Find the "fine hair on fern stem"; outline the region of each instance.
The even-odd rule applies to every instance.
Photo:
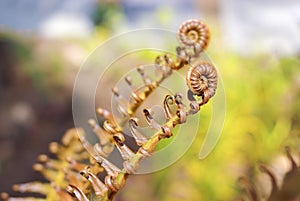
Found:
[[[140,66],[135,69],[143,81],[143,87],[136,88],[130,75],[125,77],[125,83],[130,89],[130,100],[126,99],[124,94],[116,87],[112,87],[112,93],[117,102],[116,109],[122,117],[120,121],[116,121],[113,114],[104,108],[97,108],[96,112],[104,119],[103,124],[94,119],[87,120],[89,125],[97,137],[98,142],[91,144],[86,138],[86,134],[82,129],[72,130],[63,138],[63,145],[55,144],[51,148],[58,158],[51,160],[41,155],[40,162],[36,167],[52,184],[32,183],[19,185],[15,190],[26,189],[22,192],[36,192],[45,195],[45,200],[72,200],[72,196],[80,201],[97,200],[105,201],[112,200],[118,191],[123,188],[129,175],[136,173],[142,160],[151,157],[155,150],[156,146],[161,140],[172,137],[174,127],[188,122],[188,117],[199,112],[202,106],[206,104],[215,94],[217,86],[217,72],[213,64],[199,59],[201,54],[207,48],[210,38],[209,30],[205,23],[196,19],[185,21],[178,29],[178,39],[181,45],[175,49],[176,59],[169,54],[159,55],[154,59],[154,65],[158,74],[155,80],[147,74],[146,66]],[[142,108],[144,103],[149,97],[173,72],[186,68],[186,84],[188,88],[184,93],[166,94],[164,99],[161,103],[165,116],[164,123],[156,119],[151,108]],[[137,111],[141,108],[146,124],[152,131],[152,135],[148,138],[140,129],[140,123],[141,119],[136,116]],[[107,158],[116,147],[123,160],[123,167],[119,168]],[[137,152],[127,145],[124,129],[127,125],[137,147]],[[14,199],[3,193],[2,198],[9,201]],[[105,171],[104,181],[98,175]],[[59,177],[54,174],[60,173]]]

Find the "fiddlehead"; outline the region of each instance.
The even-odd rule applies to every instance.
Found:
[[[201,63],[196,66],[190,68],[187,74],[186,80],[189,87],[189,88],[193,94],[203,97],[203,103],[205,103],[215,94],[217,86],[217,73],[215,69],[212,65],[212,64],[206,62],[202,62],[204,63]]]
[[[116,121],[111,113],[107,110],[100,108],[96,110],[98,114],[104,118],[103,123],[99,123],[91,118],[88,122],[99,141],[93,145],[86,139],[85,134],[82,130],[78,130],[78,135],[72,136],[76,142],[76,150],[68,151],[69,144],[62,148],[56,144],[56,153],[58,157],[57,164],[63,163],[63,167],[55,168],[60,174],[61,183],[51,179],[55,176],[48,176],[48,171],[53,168],[47,167],[44,174],[53,185],[46,184],[55,190],[60,188],[66,198],[58,196],[52,198],[45,191],[37,191],[45,195],[45,200],[68,200],[71,196],[80,201],[97,200],[112,200],[117,192],[124,187],[128,176],[135,173],[138,169],[141,161],[145,158],[150,157],[155,151],[155,146],[163,139],[173,137],[172,129],[178,125],[187,123],[187,117],[197,113],[200,109],[202,105],[206,104],[215,93],[217,82],[217,74],[213,65],[206,62],[199,62],[200,53],[208,46],[209,38],[209,32],[207,27],[202,21],[194,19],[183,23],[180,27],[178,33],[179,42],[183,45],[176,48],[177,57],[174,59],[168,54],[158,56],[154,61],[154,66],[159,74],[156,79],[151,78],[147,74],[144,66],[140,66],[136,69],[144,83],[143,87],[136,88],[130,76],[126,76],[125,81],[130,88],[131,92],[129,101],[126,97],[117,87],[113,87],[112,92],[117,102],[117,110],[122,117],[120,121]],[[139,129],[139,119],[135,116],[138,109],[142,107],[143,103],[159,85],[175,71],[184,68],[190,68],[187,71],[187,84],[190,90],[185,92],[188,97],[189,107],[183,103],[184,94],[167,94],[162,104],[164,109],[165,116],[165,123],[160,123],[152,114],[151,108],[146,108],[142,109],[145,121],[149,127],[153,130],[153,135],[147,138]],[[129,127],[138,148],[136,152],[127,145],[124,129],[125,125]],[[123,167],[119,168],[107,158],[116,147],[123,160]],[[105,172],[105,176],[103,182],[98,176],[101,172]],[[2,198],[9,201],[15,199],[3,194]],[[40,165],[37,169],[45,170]],[[68,191],[70,196],[66,195],[66,190]],[[34,184],[29,185],[34,188]],[[59,188],[56,186],[60,184]]]
[[[195,53],[198,54],[207,48],[209,43],[210,37],[210,33],[208,28],[206,24],[199,20],[193,19],[191,19],[181,24],[181,25],[178,30],[178,38],[180,43],[186,48],[194,48]]]

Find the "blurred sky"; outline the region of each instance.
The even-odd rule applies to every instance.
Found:
[[[220,24],[224,33],[224,41],[232,48],[243,54],[251,52],[267,52],[277,54],[291,54],[300,53],[300,0],[253,0],[249,1],[231,0],[219,0],[220,13],[219,15]]]
[[[77,37],[87,36],[91,30],[91,21],[89,16],[92,11],[93,6],[96,2],[96,0],[67,0],[63,1],[55,0],[44,1],[30,0],[5,0],[0,2],[0,24],[1,28],[10,29],[20,32],[38,33],[42,35],[51,36],[58,36],[66,34],[70,34]]]
[[[100,2],[103,4],[111,1],[120,6],[121,18],[113,23],[112,27],[120,28],[119,31],[125,31],[138,28],[147,28],[151,27],[160,28],[167,28],[173,30],[183,21],[190,18],[206,18],[205,14],[206,4],[215,4],[216,10],[213,14],[218,20],[221,31],[221,36],[226,46],[243,54],[265,52],[269,52],[277,54],[292,54],[299,53],[300,49],[300,0],[253,0],[249,1],[231,0],[218,0],[212,1],[196,0],[167,0],[163,1],[157,0],[148,1],[132,0],[108,1],[86,0],[67,0],[63,1],[55,0],[44,1],[30,0],[2,0],[0,3],[0,28],[8,29],[29,34],[34,33],[47,38],[56,38],[68,36],[83,38],[89,37],[93,30],[93,22],[91,18],[96,6]]]

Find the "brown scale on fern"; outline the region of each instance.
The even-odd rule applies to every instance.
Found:
[[[139,167],[139,163],[143,158],[150,157],[159,141],[173,136],[172,129],[176,126],[187,122],[187,116],[195,114],[199,111],[202,105],[206,104],[215,93],[217,82],[217,74],[215,69],[212,64],[198,61],[201,52],[207,48],[210,36],[207,26],[201,20],[193,19],[185,22],[181,25],[178,31],[178,36],[179,42],[183,45],[176,48],[177,57],[173,58],[168,54],[157,57],[154,62],[156,69],[159,73],[156,80],[150,78],[145,71],[143,66],[138,67],[137,71],[144,83],[143,87],[136,89],[133,82],[129,76],[125,77],[125,81],[131,90],[130,100],[126,100],[118,88],[114,87],[112,92],[118,101],[117,109],[122,116],[121,122],[115,122],[112,114],[107,110],[99,108],[95,111],[105,119],[103,125],[98,124],[96,120],[91,119],[88,122],[99,141],[93,145],[86,140],[84,131],[80,129],[74,129],[66,133],[62,141],[62,145],[55,143],[51,144],[50,149],[58,157],[55,159],[50,159],[44,155],[39,156],[39,163],[33,167],[42,173],[49,182],[44,184],[39,182],[28,183],[16,186],[15,190],[23,192],[36,192],[45,196],[42,198],[16,198],[10,197],[5,193],[0,196],[7,201],[44,200],[51,201],[76,199],[80,201],[98,200],[105,201],[112,200],[117,192],[124,187],[128,176],[135,173]],[[139,120],[135,115],[137,111],[148,97],[167,77],[171,76],[174,70],[178,70],[185,67],[189,69],[187,75],[187,83],[189,90],[186,94],[190,102],[188,106],[183,103],[183,94],[177,94],[173,95],[167,94],[162,104],[164,109],[166,123],[160,124],[154,117],[150,108],[145,108],[142,110],[147,124],[153,131],[153,135],[148,139],[139,130]],[[126,145],[126,139],[123,133],[123,129],[124,125],[128,125],[138,148],[136,152]],[[107,159],[107,158],[116,147],[123,159],[123,167],[119,168]],[[106,174],[103,182],[98,176],[104,170]]]

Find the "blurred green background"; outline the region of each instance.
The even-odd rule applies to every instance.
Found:
[[[3,1],[0,5],[4,17],[0,21],[0,187],[0,191],[11,192],[11,185],[42,178],[30,169],[39,154],[48,152],[47,147],[49,142],[58,141],[66,130],[74,126],[72,118],[72,89],[76,74],[87,56],[99,45],[113,35],[137,28],[164,28],[176,31],[176,27],[185,20],[191,18],[202,18],[211,29],[212,39],[207,52],[219,70],[223,81],[226,93],[226,117],[221,137],[214,151],[204,160],[198,160],[198,153],[210,123],[211,111],[209,106],[201,109],[201,120],[199,132],[191,147],[178,162],[163,170],[152,174],[132,176],[125,188],[121,191],[116,200],[131,200],[160,201],[189,200],[198,201],[233,200],[242,192],[236,183],[239,177],[245,175],[255,180],[258,174],[257,163],[273,164],[274,169],[279,172],[288,166],[284,160],[279,160],[283,154],[285,146],[290,146],[296,155],[299,149],[300,119],[300,45],[299,40],[300,30],[300,16],[294,10],[300,7],[298,1],[255,1],[244,3],[237,1],[165,1],[141,2],[132,0],[122,1],[91,1],[83,3],[67,1],[63,3],[52,1],[48,3]]]

